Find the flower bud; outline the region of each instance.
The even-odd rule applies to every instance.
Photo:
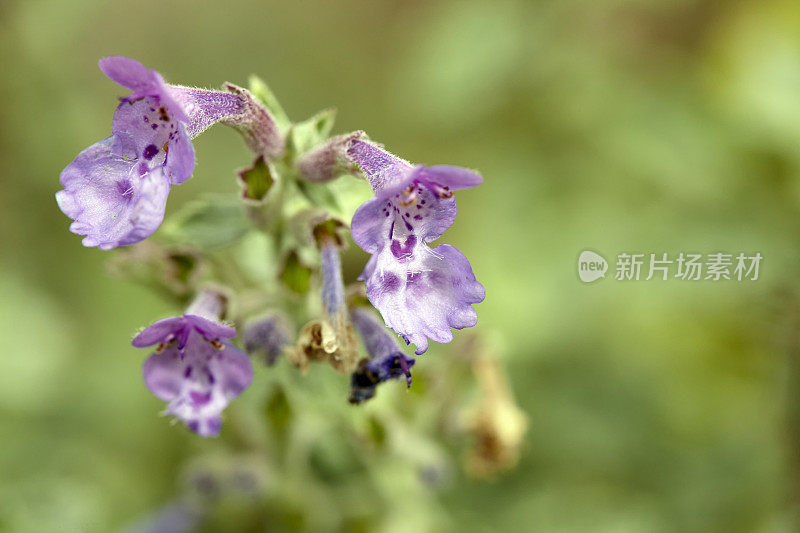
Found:
[[[292,340],[292,331],[288,319],[279,313],[271,313],[265,316],[252,320],[245,326],[243,335],[245,348],[248,353],[261,359],[266,366],[273,366],[282,353],[284,349]]]
[[[223,119],[221,123],[234,127],[242,134],[248,147],[256,154],[261,155],[270,160],[280,157],[283,153],[285,148],[285,139],[274,117],[266,107],[246,89],[227,82],[224,87],[232,92],[241,96],[245,99],[243,113]]]

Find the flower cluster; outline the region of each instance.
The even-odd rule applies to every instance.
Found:
[[[363,130],[330,137],[333,115],[326,111],[301,123],[292,123],[262,81],[254,79],[249,90],[227,83],[219,91],[167,84],[159,73],[132,59],[116,56],[100,60],[101,72],[131,92],[118,103],[111,124],[111,135],[83,150],[62,172],[56,199],[61,210],[73,220],[69,230],[83,236],[83,245],[104,250],[136,244],[153,234],[163,222],[169,189],[190,179],[196,162],[192,139],[216,123],[239,130],[256,161],[239,175],[244,191],[237,203],[211,202],[181,219],[196,224],[180,245],[191,246],[197,238],[219,251],[203,282],[235,281],[223,289],[238,299],[233,323],[244,324],[244,346],[248,353],[271,367],[285,352],[289,361],[305,371],[313,361],[326,361],[350,379],[350,403],[358,404],[373,397],[379,384],[403,377],[410,388],[413,359],[403,353],[396,339],[415,344],[417,356],[427,351],[429,342],[452,342],[453,330],[475,326],[478,317],[472,305],[483,301],[485,293],[464,254],[449,244],[432,245],[456,220],[455,192],[480,185],[482,176],[463,167],[413,165],[369,141]],[[216,436],[221,430],[222,410],[248,387],[254,376],[249,357],[231,343],[237,331],[222,321],[227,301],[220,289],[200,288],[199,264],[210,251],[199,248],[126,255],[127,262],[147,259],[147,266],[122,268],[155,286],[181,286],[180,295],[197,294],[184,314],[155,322],[132,339],[135,348],[156,347],[143,366],[144,383],[155,396],[167,403],[166,411],[201,436]],[[252,232],[272,243],[277,261],[273,284],[251,285],[251,275],[240,275],[231,245]],[[351,239],[370,256],[357,285],[346,286],[341,257],[347,246],[345,217],[352,216]],[[334,181],[347,174],[367,179],[374,195],[356,209],[347,210]],[[359,359],[357,333],[362,338],[368,357]],[[383,322],[364,306],[367,299],[380,312]],[[318,298],[303,297],[312,289],[320,292]],[[157,263],[162,257],[173,261],[161,268]],[[149,279],[159,273],[176,279]],[[296,333],[291,323],[306,324]]]

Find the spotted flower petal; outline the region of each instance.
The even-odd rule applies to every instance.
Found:
[[[191,176],[194,166],[194,150],[187,134],[185,124],[177,118],[176,109],[166,106],[158,96],[149,96],[133,101],[124,101],[119,104],[114,114],[112,128],[115,140],[113,149],[116,154],[130,160],[137,160],[149,169],[163,167],[173,183],[181,183]]]
[[[216,347],[209,343],[196,331],[192,330],[189,335],[185,349],[181,351],[174,346],[153,354],[144,363],[142,372],[146,386],[159,399],[168,402],[166,413],[179,419],[192,431],[203,437],[217,436],[221,428],[221,413],[229,403],[247,388],[252,380],[253,371],[248,357],[229,343]]]
[[[380,312],[387,325],[416,345],[418,355],[424,353],[428,346],[428,339],[442,343],[450,342],[454,338],[450,328],[461,329],[474,326],[477,322],[477,315],[471,304],[482,302],[485,296],[484,286],[477,282],[467,259],[459,250],[449,245],[441,245],[432,249],[424,245],[417,245],[401,263],[390,249],[386,249],[371,258],[360,278],[366,281],[367,296]]]
[[[412,203],[403,199],[399,193],[392,198],[386,199],[372,198],[360,206],[355,213],[351,224],[353,240],[368,253],[374,253],[386,243],[399,242],[412,237],[415,242],[421,241],[427,243],[439,238],[456,220],[457,208],[454,198],[438,198],[427,187],[413,184],[413,188],[405,189],[414,195]]]
[[[153,233],[162,222],[170,184],[162,171],[148,172],[136,163],[115,155],[111,151],[112,138],[108,138],[91,146],[79,154],[73,162],[65,168],[60,177],[60,183],[65,188],[56,194],[56,199],[62,211],[75,221],[69,227],[73,233],[86,236],[83,240],[84,246],[96,246],[104,250],[141,241]]]

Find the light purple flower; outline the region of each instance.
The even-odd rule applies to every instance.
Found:
[[[191,330],[184,349],[173,346],[152,354],[144,363],[142,371],[145,384],[155,396],[168,403],[166,413],[179,419],[192,431],[202,437],[217,436],[221,428],[221,413],[229,403],[246,389],[252,380],[253,370],[248,356],[227,342],[216,346],[206,341],[196,330]]]
[[[65,188],[55,194],[61,211],[74,220],[69,230],[85,237],[81,243],[105,250],[136,243],[150,236],[161,224],[170,187],[183,182],[192,175],[195,159],[191,139],[216,122],[223,121],[240,129],[254,130],[254,111],[258,106],[247,92],[213,91],[166,84],[160,74],[129,58],[114,56],[100,59],[100,68],[108,77],[133,92],[120,99],[112,121],[112,135],[84,150],[61,172],[60,183]]]
[[[219,322],[219,317],[224,301],[222,295],[211,290],[202,291],[184,315],[161,320],[144,330],[134,338],[132,344],[136,347],[158,346],[155,352],[145,361],[142,371],[145,384],[154,395],[168,403],[166,414],[179,418],[192,431],[203,437],[218,435],[221,428],[221,413],[231,400],[238,396],[252,381],[253,371],[249,358],[231,344],[220,340],[236,336],[235,330]]]
[[[352,321],[362,338],[369,357],[361,360],[351,378],[350,403],[358,404],[374,397],[378,385],[383,382],[405,376],[407,387],[411,387],[411,377],[410,368],[415,364],[415,360],[402,353],[393,335],[381,324],[377,321],[372,312],[364,308],[354,308],[350,314]]]
[[[417,355],[426,352],[429,339],[438,342],[451,342],[453,337],[451,328],[461,329],[477,324],[477,315],[471,304],[483,301],[485,294],[483,286],[477,282],[467,258],[453,246],[441,245],[432,249],[428,244],[442,235],[455,221],[457,211],[453,191],[474,187],[482,182],[481,176],[473,171],[453,166],[414,166],[369,142],[355,140],[347,154],[366,173],[375,196],[360,206],[354,215],[351,226],[354,240],[363,249],[372,255],[360,278],[366,282],[367,296],[382,315],[387,325],[416,346]]]

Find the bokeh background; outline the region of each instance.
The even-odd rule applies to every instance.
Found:
[[[411,161],[454,164],[481,169],[484,186],[458,194],[460,217],[446,239],[464,251],[487,290],[478,328],[492,332],[530,426],[518,468],[491,481],[460,478],[437,496],[459,531],[657,532],[684,531],[797,531],[800,490],[800,255],[800,3],[790,0],[354,1],[230,1],[220,4],[191,1],[0,1],[0,329],[0,531],[115,531],[172,498],[182,459],[206,445],[156,415],[161,406],[140,384],[143,355],[128,345],[135,328],[177,310],[139,287],[107,276],[104,252],[83,248],[54,202],[59,172],[80,150],[108,134],[115,98],[123,92],[96,69],[97,58],[116,53],[136,57],[174,82],[217,88],[224,80],[244,84],[251,72],[265,78],[295,120],[330,106],[338,108],[337,131],[361,129]],[[764,257],[760,279],[753,282],[613,281],[584,285],[577,279],[576,258],[587,247],[612,258],[621,252],[760,252]],[[247,152],[234,132],[218,127],[196,140],[198,162],[194,178],[171,193],[168,214],[204,191],[234,191],[233,169],[246,165]]]

